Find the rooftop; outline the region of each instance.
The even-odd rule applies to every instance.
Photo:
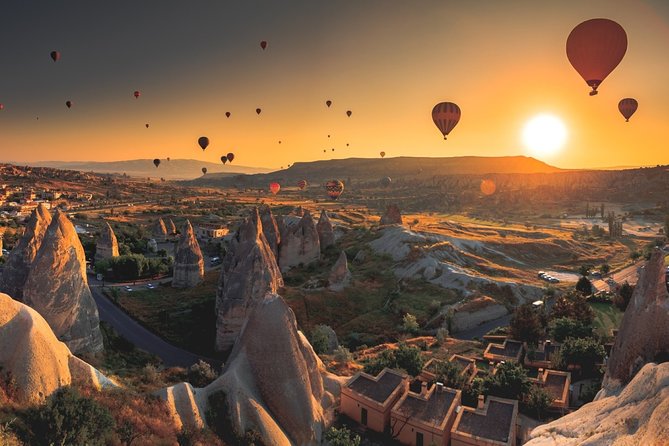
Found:
[[[464,408],[459,422],[454,428],[454,430],[487,439],[501,442],[505,442],[509,441],[509,432],[511,431],[514,420],[515,409],[517,402],[509,400],[505,400],[489,397],[487,405],[483,411]]]
[[[380,403],[384,403],[397,387],[400,386],[406,376],[390,369],[383,369],[376,378],[364,373],[362,373],[353,378],[346,386],[356,392],[371,399]]]
[[[550,394],[553,399],[559,400],[563,398],[564,389],[567,384],[567,375],[560,373],[556,373],[551,370],[547,370],[545,376],[544,389]]]
[[[485,353],[497,356],[509,358],[515,360],[520,352],[522,348],[522,343],[518,341],[506,339],[503,344],[489,344],[487,348]]]
[[[449,388],[443,387],[441,391],[437,385],[433,390],[424,396],[412,392],[408,393],[405,399],[395,406],[394,410],[406,417],[414,418],[437,427],[441,425],[446,417],[451,406],[456,399],[457,391]]]

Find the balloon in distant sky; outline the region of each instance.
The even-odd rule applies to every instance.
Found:
[[[323,152],[326,153],[326,149],[324,149]]]
[[[264,41],[264,40],[260,42],[260,47],[264,50],[266,49],[267,45],[267,41]]]
[[[56,51],[52,51],[50,54],[50,56],[54,62],[57,62],[59,60],[61,56],[60,52]]]
[[[169,157],[166,158],[168,162],[172,159]]]
[[[4,105],[2,104],[0,104],[0,110],[3,110],[4,109]]]
[[[154,164],[156,168],[160,165],[161,162],[160,159],[157,158],[153,160],[153,164]]]
[[[347,148],[349,145],[349,143],[346,143]]]
[[[332,148],[333,153],[335,150],[335,148]]]
[[[228,162],[226,161],[228,161],[227,156],[224,155],[220,157],[221,161],[224,165]]]
[[[297,184],[297,185],[300,190],[304,190],[308,184],[306,180],[299,180]]]
[[[273,183],[270,183],[269,188],[272,194],[276,195],[280,190],[281,187],[279,183],[275,182],[271,182]]]
[[[226,112],[225,114],[228,119],[231,115],[231,113],[230,112]]]
[[[326,105],[328,108],[332,105],[332,101],[330,100],[326,100]]]
[[[208,137],[204,136],[200,136],[202,137],[198,138],[198,143],[200,147],[201,147],[203,151],[207,148],[209,144],[209,140]]]
[[[202,173],[206,175],[207,173],[207,169],[208,168],[204,167],[201,169]]]
[[[262,110],[260,108],[256,108],[256,112],[259,116],[261,114]]]
[[[385,151],[381,151],[380,154],[381,157],[384,158],[386,154]]]
[[[344,183],[340,180],[335,179],[328,181],[325,185],[326,191],[329,197],[334,200],[337,200],[343,191],[344,189]]]
[[[135,90],[133,94],[136,99],[140,97],[141,95],[140,91]]]
[[[380,183],[382,187],[386,187],[390,186],[392,181],[390,177],[385,177],[380,180]]]
[[[625,55],[627,47],[627,36],[623,27],[616,22],[605,18],[597,18],[582,22],[573,29],[567,38],[566,47],[567,57],[574,68],[593,90],[589,93],[592,97],[597,94],[597,89],[603,81],[618,65]]]
[[[66,100],[66,106],[69,108],[71,108],[73,104],[72,102],[68,100],[67,102]]]
[[[232,162],[233,161],[235,157],[234,153],[231,152],[226,155],[226,156],[229,162]]]
[[[280,140],[279,139],[278,144],[281,144],[283,142]]]
[[[432,117],[433,121],[442,134],[446,141],[447,136],[459,122],[461,115],[461,110],[457,104],[450,102],[441,102],[434,106],[432,113]]]
[[[494,194],[496,190],[496,186],[495,182],[491,179],[485,179],[483,180],[482,180],[480,185],[480,189],[483,194],[488,196]]]
[[[633,98],[624,98],[618,103],[618,108],[620,112],[625,118],[627,123],[631,117],[636,111],[638,107],[638,102]]]
[[[145,125],[146,128],[149,128],[149,124],[147,122]]]

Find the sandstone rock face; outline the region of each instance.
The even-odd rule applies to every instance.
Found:
[[[403,222],[400,210],[397,205],[391,204],[387,208],[380,220],[380,225],[392,225],[397,224],[401,225]]]
[[[23,299],[23,289],[31,266],[41,245],[48,226],[51,222],[52,217],[44,205],[40,204],[33,212],[25,229],[24,234],[6,260],[2,277],[0,281],[0,290],[20,301]]]
[[[98,310],[88,286],[84,250],[72,224],[63,213],[57,212],[48,228],[38,252],[33,262],[24,287],[23,300],[40,314],[47,321],[59,340],[64,341],[75,354],[87,352],[100,352],[103,348],[102,337],[99,327]]]
[[[322,210],[319,219],[317,226],[321,251],[324,251],[327,247],[335,245],[335,237],[334,233],[333,226],[325,210]]]
[[[231,241],[229,249],[223,261],[217,292],[216,308],[217,314],[217,329],[216,348],[220,351],[229,351],[234,344],[253,307],[264,300],[267,293],[276,293],[283,284],[283,280],[274,256],[263,233],[262,224],[256,208],[241,226]]]
[[[665,283],[664,253],[660,250],[656,250],[646,264],[622,320],[610,357],[607,363],[607,369],[604,381],[604,389],[612,390],[630,381],[637,372],[644,364],[669,355],[669,295]]]
[[[167,220],[166,227],[166,228],[168,232],[168,235],[173,235],[177,234],[177,229],[175,224],[171,218]]]
[[[278,251],[281,240],[279,229],[276,221],[269,206],[263,206],[260,210],[260,216],[264,235],[273,254],[278,260]]]
[[[104,222],[101,234],[96,243],[95,261],[97,262],[119,256],[118,242],[113,230],[108,222]]]
[[[3,255],[2,251],[3,247],[3,239],[4,233],[3,233],[1,234],[0,235],[0,257],[4,256]]]
[[[153,224],[151,232],[153,240],[154,238],[158,242],[165,242],[167,238],[168,234],[167,228],[162,218],[160,218]]]
[[[333,267],[330,273],[328,281],[329,283],[329,289],[333,291],[340,291],[344,289],[350,282],[351,278],[351,274],[348,268],[348,264],[346,254],[344,251],[342,251],[337,261]]]
[[[175,256],[174,273],[172,284],[173,287],[184,288],[197,286],[201,282],[204,276],[204,260],[190,221],[187,220],[182,233],[177,247]]]
[[[74,382],[99,388],[117,386],[114,382],[106,378],[97,370],[72,355],[66,345],[58,340],[44,318],[31,308],[12,299],[4,294],[0,294],[0,369],[4,379],[10,374],[16,386],[16,399],[22,403],[38,404],[60,387],[68,385]]]
[[[281,234],[281,244],[279,250],[279,257],[278,261],[281,271],[285,272],[291,268],[300,264],[307,265],[319,259],[320,255],[320,243],[317,228],[311,215],[306,209],[302,218],[295,224],[291,225],[284,219],[282,224],[286,227]]]
[[[553,422],[538,427],[531,432],[531,440],[525,446],[560,446],[593,445],[620,446],[661,445],[669,444],[669,369],[669,362],[658,365],[652,363],[644,366],[619,394],[597,399],[574,412]]]

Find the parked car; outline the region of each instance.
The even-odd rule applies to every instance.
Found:
[[[131,292],[133,291],[132,287],[126,285],[125,287],[124,285],[124,290],[127,292]]]
[[[154,284],[150,283],[149,282],[146,286],[147,288],[152,290],[156,288],[156,286]]]

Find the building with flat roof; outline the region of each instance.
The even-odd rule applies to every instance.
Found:
[[[524,346],[526,353],[524,360],[524,364],[526,367],[537,368],[547,368],[551,367],[553,357],[556,355],[561,345],[553,343],[549,340],[546,340],[538,345],[535,349],[531,348],[525,343]]]
[[[487,401],[483,403],[483,396],[479,396],[478,408],[474,409],[462,405],[451,430],[451,446],[511,446],[516,444],[516,428],[518,413],[518,404],[517,400],[512,400],[489,396]]]
[[[360,424],[378,432],[384,432],[389,430],[392,406],[408,391],[409,379],[406,374],[391,369],[385,368],[375,377],[363,372],[356,373],[341,389],[340,412]]]
[[[571,374],[567,372],[545,369],[539,369],[539,373],[538,378],[531,380],[540,386],[551,396],[552,400],[550,407],[551,409],[562,410],[568,408],[570,398],[569,391],[571,383]]]
[[[486,348],[483,355],[484,358],[489,360],[498,362],[505,361],[510,361],[519,362],[523,352],[523,345],[520,341],[512,340],[507,338],[502,344],[490,343]]]
[[[410,446],[425,446],[429,445],[446,446],[450,445],[450,432],[456,417],[457,411],[461,401],[461,391],[448,388],[439,383],[434,384],[428,390],[427,383],[423,383],[420,394],[409,391],[395,404],[391,412],[390,428],[393,439]]]
[[[452,354],[448,362],[453,363],[460,369],[460,376],[464,377],[465,382],[468,383],[477,375],[477,367],[475,359],[456,354]],[[446,361],[435,358],[432,358],[426,362],[419,376],[422,381],[429,382],[434,382],[437,380],[437,376],[440,366]]]

